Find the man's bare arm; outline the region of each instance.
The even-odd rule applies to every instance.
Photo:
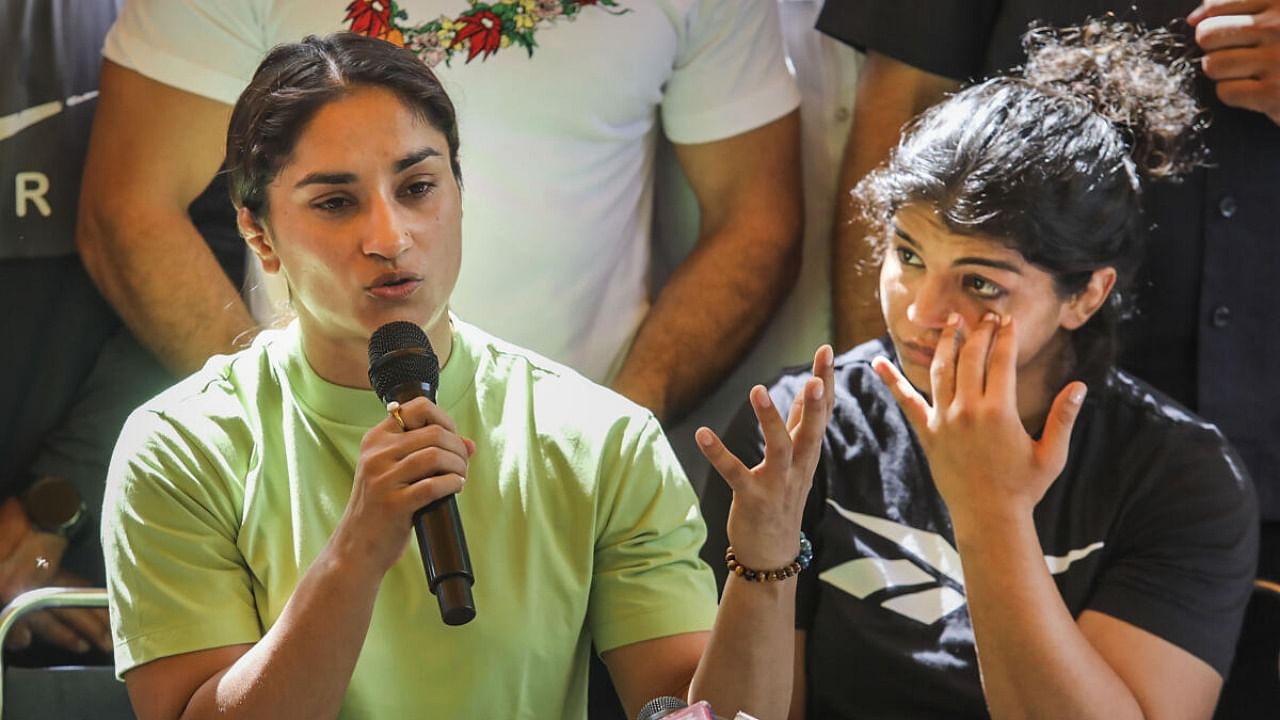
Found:
[[[201,366],[208,356],[233,350],[256,327],[249,311],[186,213],[189,205],[209,183],[222,163],[230,106],[169,87],[106,60],[82,185],[76,241],[89,275],[136,336],[173,372],[183,375]]]
[[[917,115],[960,86],[959,82],[921,70],[876,52],[869,52],[859,77],[853,121],[837,188],[836,215],[832,232],[832,290],[834,334],[838,353],[884,333],[884,325],[876,295],[878,277],[871,244],[867,242],[867,231],[850,196],[851,190],[865,175],[885,160],[898,141],[902,127]]]
[[[631,350],[613,384],[616,390],[649,408],[666,424],[677,420],[731,370],[760,333],[792,287],[799,269],[803,216],[801,191],[798,112],[793,112],[765,126],[728,139],[704,144],[675,146],[676,154],[689,180],[701,210],[699,240],[693,251],[682,261],[656,299],[638,332]]]

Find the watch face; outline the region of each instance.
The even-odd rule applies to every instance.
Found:
[[[81,513],[81,498],[78,490],[73,484],[63,478],[52,476],[45,476],[40,478],[28,488],[23,497],[23,505],[32,523],[42,530],[49,532],[64,532],[76,523]]]

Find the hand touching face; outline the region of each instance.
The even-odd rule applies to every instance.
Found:
[[[1016,249],[996,238],[956,233],[947,227],[930,206],[912,203],[895,214],[889,246],[880,274],[880,294],[886,325],[906,378],[922,393],[930,395],[930,367],[951,315],[956,314],[968,328],[977,328],[987,313],[1015,320],[1018,328],[1013,359],[1019,414],[1027,420],[1041,419],[1060,383],[1064,363],[1069,360],[1070,333],[1083,326],[1105,301],[1116,278],[1112,268],[1100,268],[1084,290],[1072,296],[1060,296],[1053,275],[1027,261]]]

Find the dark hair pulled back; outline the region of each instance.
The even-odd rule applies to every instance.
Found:
[[[300,42],[278,45],[263,60],[233,109],[227,136],[226,161],[231,199],[235,206],[249,209],[258,218],[268,212],[266,189],[288,161],[303,129],[321,107],[362,87],[384,88],[394,93],[446,138],[454,178],[461,184],[457,122],[453,105],[434,73],[413,54],[388,42],[345,31],[324,37],[308,36]]]
[[[1194,69],[1177,38],[1170,31],[1098,18],[1068,29],[1032,28],[1023,38],[1029,60],[1018,74],[991,79],[963,90],[923,114],[909,126],[887,162],[868,175],[853,191],[882,254],[894,215],[902,206],[920,201],[932,207],[952,232],[995,237],[1053,276],[1059,296],[1068,297],[1083,290],[1095,269],[1111,266],[1117,270],[1117,284],[1103,307],[1073,335],[1076,377],[1094,379],[1114,362],[1117,324],[1131,305],[1130,286],[1145,249],[1140,188],[1145,180],[1178,177],[1203,159],[1197,135],[1202,115],[1193,94]]]

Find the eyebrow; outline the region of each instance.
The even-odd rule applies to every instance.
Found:
[[[440,157],[441,153],[433,147],[424,147],[408,154],[395,163],[395,168],[396,172],[400,172],[430,157]]]
[[[1006,271],[1022,276],[1022,271],[1016,264],[991,258],[972,256],[958,258],[952,262],[952,266],[971,265],[977,265]],[[894,228],[895,235],[918,252],[922,251],[919,244],[895,223]]]
[[[307,175],[294,185],[295,189],[310,185],[340,185],[354,183],[358,177],[353,173],[347,172],[314,172]],[[439,151],[431,147],[425,147],[410,153],[395,161],[393,165],[395,173],[401,172],[419,163],[428,158],[442,156]]]

